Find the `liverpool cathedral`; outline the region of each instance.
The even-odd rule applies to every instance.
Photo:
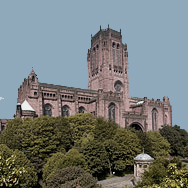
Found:
[[[101,116],[106,119],[110,119],[116,122],[121,127],[134,127],[145,132],[151,130],[158,131],[164,123],[172,126],[172,109],[168,97],[163,97],[163,101],[151,99],[134,97],[129,96],[128,58],[127,45],[122,43],[121,29],[120,32],[113,30],[108,27],[107,29],[100,29],[95,35],[91,37],[91,47],[88,51],[87,55],[88,69],[88,89],[81,89],[57,85],[42,83],[40,83],[33,69],[26,80],[25,78],[24,81],[18,90],[18,97],[17,101],[18,103],[15,116],[20,118],[31,117],[33,118],[46,115],[54,117],[63,116],[63,117],[73,115],[77,113],[91,113],[95,117]]]

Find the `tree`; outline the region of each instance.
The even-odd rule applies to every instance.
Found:
[[[30,159],[34,166],[40,178],[41,177],[42,169],[46,159],[53,153],[60,151],[62,152],[67,151],[71,148],[73,143],[72,141],[71,130],[67,119],[62,117],[58,117],[54,118],[54,117],[43,116],[35,119],[27,118],[22,121],[21,119],[17,118],[10,120],[5,130],[1,139],[1,143],[5,143],[13,149],[18,149],[24,152],[26,156]]]
[[[47,159],[47,163],[44,165],[43,170],[43,180],[46,181],[58,170],[56,169],[62,169],[62,168],[75,166],[80,167],[84,169],[88,169],[86,167],[86,162],[84,158],[83,154],[79,153],[78,150],[74,149],[70,149],[66,154],[59,152],[54,154],[49,158]]]
[[[78,153],[80,152],[76,149],[73,148],[69,150],[66,154],[64,160],[64,165],[62,166],[67,167],[75,166],[80,167],[86,170],[87,170],[86,163],[85,158],[84,160],[84,155],[82,153]]]
[[[71,132],[74,144],[77,146],[79,146],[81,145],[83,140],[85,140],[84,138],[92,137],[94,128],[95,128],[95,120],[91,113],[79,113],[77,114],[72,116],[66,117],[67,120],[71,129]]]
[[[32,162],[34,165],[36,169],[39,176],[40,176],[45,160],[54,153],[60,151],[64,151],[70,149],[71,147],[72,142],[70,128],[68,124],[66,119],[61,117],[54,118],[52,117],[44,116],[34,119],[35,120],[29,119],[25,119],[23,124],[18,130],[20,138],[21,145],[21,149]]]
[[[97,185],[97,180],[91,176],[88,172],[84,171],[82,168],[78,167],[68,167],[56,171],[50,178],[47,182],[47,188],[70,188],[75,187],[79,184],[81,187],[90,188],[96,188],[101,186]]]
[[[148,136],[146,132],[143,132],[139,130],[136,130],[133,128],[130,130],[134,129],[134,133],[136,134],[139,139],[140,144],[142,149],[144,149],[144,153],[146,153],[151,156],[152,156],[152,145],[151,141]]]
[[[86,163],[87,166],[89,170],[92,175],[99,178],[103,177],[107,174],[108,168],[108,163],[107,154],[104,147],[104,144],[96,140],[92,140],[92,141],[87,143],[82,150],[82,152],[84,156]]]
[[[186,150],[186,146],[188,146],[188,134],[184,129],[180,129],[180,127],[176,125],[173,127],[166,125],[161,129],[160,130],[160,134],[166,139],[167,139],[170,144],[170,154],[173,156],[179,156],[177,155],[184,157],[185,152]]]
[[[133,166],[133,159],[141,152],[141,148],[140,146],[138,136],[137,138],[136,134],[132,133],[130,130],[126,129],[119,128],[116,133],[114,137],[114,140],[117,144],[117,149],[114,153],[114,169],[119,172],[121,172],[125,171],[127,167]]]
[[[183,169],[178,169],[176,164],[174,163],[172,163],[168,165],[167,174],[159,184],[154,184],[150,186],[146,185],[148,186],[143,186],[143,188],[168,188],[166,187],[175,188],[187,188],[188,180],[188,171]]]
[[[43,181],[47,181],[51,175],[53,175],[57,169],[60,169],[63,163],[65,156],[65,154],[60,152],[56,153],[55,152],[52,156],[47,159],[47,163],[44,165],[43,170]]]
[[[69,127],[65,119],[61,117],[53,118],[46,116],[42,116],[44,117],[40,117],[33,120],[29,119],[30,120],[25,120],[22,129],[21,128],[20,133],[22,136],[21,143],[22,141],[22,150],[30,157],[38,156],[42,159],[48,158],[51,154],[56,152],[60,150],[67,150],[71,148],[71,136]]]
[[[138,183],[136,187],[141,188],[141,187],[145,187],[146,184],[148,187],[153,185],[154,184],[160,184],[163,180],[163,179],[167,174],[167,168],[168,164],[169,164],[167,160],[163,158],[159,158],[157,159],[153,162],[154,163],[150,165],[148,170],[145,170],[143,175],[142,178],[141,182]]]
[[[109,121],[104,120],[104,118],[100,117],[96,119],[94,133],[94,139],[95,139],[102,142],[108,139],[113,139],[113,138],[116,133],[118,126],[115,122],[109,120]]]
[[[113,173],[114,170],[115,172],[115,163],[117,154],[118,146],[117,142],[111,139],[106,140],[104,142],[104,146],[106,153],[106,155],[108,163],[109,174],[112,175]]]
[[[169,157],[170,147],[170,145],[166,139],[161,136],[159,132],[152,131],[148,131],[150,132],[147,132],[147,135],[151,142],[152,148],[152,154],[151,156],[155,158],[160,157]]]
[[[31,187],[35,186],[37,182],[37,177],[36,173],[32,164],[27,158],[24,153],[18,150],[13,151],[6,146],[1,144],[0,146],[1,160],[0,165],[3,165],[0,167],[1,171],[0,169],[2,180],[4,176],[6,180],[8,178],[10,179],[6,182],[13,183],[17,185],[19,182],[19,186],[20,188]]]
[[[22,177],[25,172],[25,171],[24,167],[22,167],[16,168],[14,163],[15,159],[15,157],[14,155],[10,156],[12,157],[4,158],[3,153],[0,153],[0,187],[19,187],[19,182],[22,178]]]
[[[6,129],[2,132],[4,133],[0,135],[0,144],[5,144],[11,149],[21,149],[21,144],[19,138],[19,132],[18,134],[19,127],[21,127],[23,123],[22,119],[18,118],[14,118],[16,119],[12,119],[8,120],[8,122],[6,126]]]

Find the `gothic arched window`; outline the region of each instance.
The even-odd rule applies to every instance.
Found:
[[[49,104],[45,104],[44,107],[44,115],[50,116],[51,118],[52,114],[52,106]]]
[[[152,129],[153,131],[157,130],[157,110],[154,108],[152,111]]]
[[[110,103],[109,107],[108,108],[109,119],[115,121],[115,104],[114,103]]]
[[[69,116],[69,107],[66,105],[65,104],[62,108],[62,116],[65,117],[65,116]]]
[[[116,91],[120,92],[122,87],[122,85],[121,81],[117,80],[114,84],[114,87]]]
[[[32,76],[32,82],[35,82],[35,78],[36,77]]]
[[[79,108],[79,113],[84,113],[85,112],[85,108],[82,106],[80,107]]]

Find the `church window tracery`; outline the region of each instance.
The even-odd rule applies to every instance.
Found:
[[[109,108],[108,106],[109,120],[113,120],[115,123],[115,104],[114,103],[110,103]]]
[[[44,107],[44,115],[46,115],[50,117],[52,116],[52,106],[49,104],[45,104]]]
[[[66,105],[65,104],[62,108],[62,116],[65,117],[70,115],[69,111],[69,107]]]

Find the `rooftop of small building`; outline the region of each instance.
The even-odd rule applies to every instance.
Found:
[[[153,158],[149,155],[145,153],[142,153],[138,155],[134,158],[134,160],[139,161],[152,161],[155,159]]]

